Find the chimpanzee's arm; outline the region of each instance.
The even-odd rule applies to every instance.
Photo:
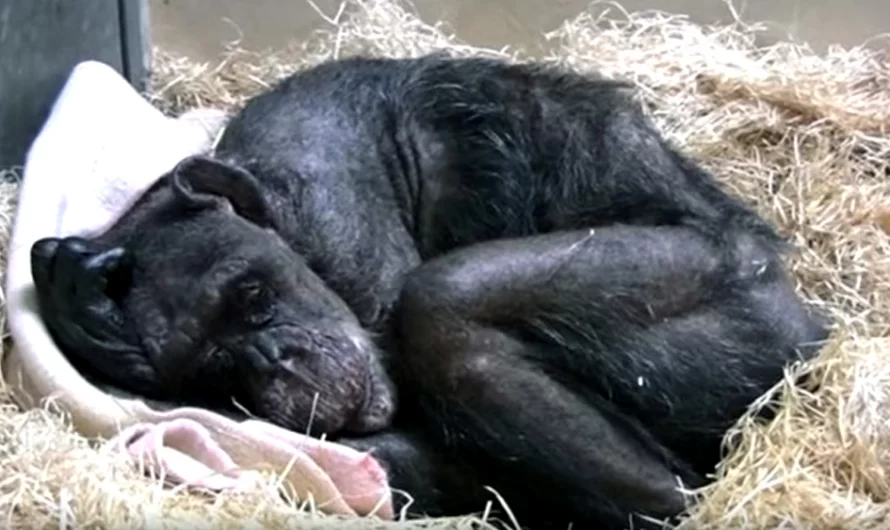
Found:
[[[413,240],[402,222],[396,204],[372,197],[373,190],[356,185],[355,189],[315,189],[310,186],[303,193],[300,229],[311,235],[311,244],[302,250],[309,264],[328,286],[345,300],[365,328],[377,332],[389,321],[400,291],[405,274],[420,263]]]

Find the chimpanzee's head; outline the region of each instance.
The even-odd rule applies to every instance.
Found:
[[[383,428],[393,412],[392,396],[373,344],[343,300],[327,286],[277,233],[278,218],[256,179],[245,169],[202,156],[186,159],[148,191],[110,230],[93,240],[45,238],[32,247],[32,266],[44,319],[62,350],[112,378],[117,386],[146,388],[177,399],[238,400],[252,413],[291,429],[316,433],[359,432]],[[82,283],[75,290],[65,283]]]

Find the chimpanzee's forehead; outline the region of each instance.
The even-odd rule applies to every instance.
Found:
[[[212,222],[189,223],[180,221],[158,226],[135,235],[126,246],[134,266],[133,276],[134,288],[144,293],[153,292],[152,298],[190,296],[193,292],[208,288],[222,288],[242,276],[249,275],[264,282],[274,282],[289,270],[297,257],[283,245],[278,237],[263,230],[253,229],[243,221],[215,214]]]
[[[209,211],[186,218],[171,219],[146,227],[133,235],[127,245],[134,253],[152,257],[157,256],[166,259],[180,259],[198,265],[208,266],[233,256],[241,256],[252,259],[260,259],[264,256],[274,257],[281,254],[286,249],[279,237],[273,233],[256,226],[231,212],[221,211]]]
[[[145,303],[153,302],[169,308],[168,312],[192,307],[208,293],[227,293],[247,281],[259,282],[278,291],[285,290],[290,282],[289,273],[293,269],[284,257],[269,246],[239,239],[207,237],[186,244],[186,239],[172,246],[162,256],[141,253],[136,256],[132,288]]]

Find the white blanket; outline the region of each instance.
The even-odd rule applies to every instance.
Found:
[[[109,439],[133,459],[146,458],[172,482],[185,483],[218,490],[245,486],[249,470],[263,469],[283,473],[293,490],[329,513],[393,516],[390,495],[384,472],[372,457],[338,445],[311,439],[259,421],[239,422],[199,408],[172,408],[106,392],[81,377],[52,341],[39,315],[30,270],[31,245],[42,237],[95,234],[117,219],[149,185],[186,156],[208,150],[224,122],[224,113],[210,109],[191,112],[174,121],[150,105],[108,65],[86,61],[74,69],[27,158],[10,248],[6,289],[8,318],[14,346],[3,359],[3,373],[19,404],[26,408],[40,406],[49,398],[69,413],[77,430],[85,436]]]

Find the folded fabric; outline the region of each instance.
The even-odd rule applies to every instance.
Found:
[[[49,399],[68,413],[76,430],[87,437],[101,437],[154,475],[163,475],[168,482],[219,491],[253,486],[257,470],[278,472],[301,499],[311,499],[319,509],[329,513],[394,517],[386,474],[373,457],[338,444],[313,439],[258,420],[239,421],[205,409],[152,402],[97,387],[79,374],[51,339],[39,315],[30,268],[30,248],[37,239],[50,236],[89,235],[101,232],[118,218],[158,178],[186,156],[209,150],[226,117],[220,110],[204,109],[190,112],[177,119],[167,118],[145,100],[109,66],[90,61],[75,67],[27,156],[10,246],[6,287],[8,319],[13,343],[3,360],[3,374],[17,402],[24,408],[39,407]]]

